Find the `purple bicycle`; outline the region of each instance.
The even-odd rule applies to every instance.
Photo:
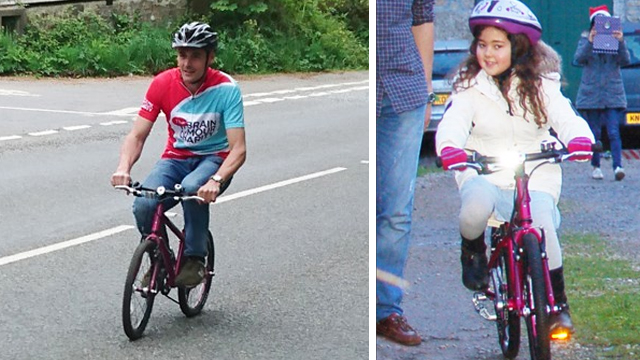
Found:
[[[488,265],[490,278],[489,287],[474,294],[472,301],[477,312],[485,319],[496,322],[500,347],[505,358],[512,359],[519,353],[521,329],[521,318],[525,321],[528,335],[530,356],[532,360],[551,360],[550,340],[565,340],[571,337],[567,329],[559,328],[552,332],[550,328],[550,317],[562,310],[557,305],[553,295],[543,230],[532,225],[529,190],[528,185],[530,174],[543,165],[559,163],[581,153],[568,153],[566,148],[556,150],[554,142],[543,142],[539,153],[517,154],[513,157],[489,157],[473,152],[462,166],[475,168],[480,174],[487,174],[504,169],[513,169],[515,179],[514,208],[511,218],[504,222],[490,219],[488,226],[491,230],[491,251]],[[528,174],[525,170],[525,163],[535,161],[534,167]],[[592,146],[592,152],[601,151],[602,145],[598,142]],[[493,303],[493,310],[484,305],[485,300]],[[436,164],[441,167],[441,161],[439,157]]]
[[[183,262],[184,239],[184,231],[179,229],[166,215],[164,204],[166,200],[183,201],[204,200],[197,196],[186,194],[180,184],[176,184],[174,190],[168,190],[161,186],[156,189],[145,188],[137,183],[131,186],[119,185],[115,189],[125,190],[129,195],[158,199],[158,203],[153,217],[151,233],[143,239],[137,247],[131,260],[125,282],[122,307],[122,317],[125,334],[133,341],[141,337],[148,323],[156,294],[161,293],[171,300],[179,304],[181,311],[188,317],[196,316],[201,312],[207,300],[214,274],[214,260],[215,256],[213,238],[209,231],[207,240],[208,254],[205,259],[205,274],[201,283],[191,288],[178,287],[178,301],[168,295],[175,286],[175,278]],[[167,228],[175,235],[178,241],[178,248],[177,255],[170,245]]]

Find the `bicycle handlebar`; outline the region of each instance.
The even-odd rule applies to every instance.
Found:
[[[518,154],[516,160],[520,163],[539,160],[548,160],[549,163],[559,163],[575,156],[590,155],[594,152],[602,152],[602,143],[598,141],[591,146],[591,152],[585,152],[585,151],[569,153],[566,148],[558,149],[554,148],[555,142],[550,142],[541,144],[541,151],[536,153]],[[480,154],[474,151],[467,158],[467,162],[450,167],[450,170],[455,170],[458,168],[470,167],[475,169],[482,173],[487,174],[495,171],[498,169],[490,169],[490,166],[502,163],[504,163],[504,157],[486,156]],[[436,157],[436,167],[442,167],[442,161],[440,157]]]
[[[175,190],[168,190],[163,185],[155,189],[147,188],[136,182],[131,185],[116,185],[115,188],[119,190],[123,190],[127,192],[127,195],[157,199],[162,201],[168,198],[172,198],[177,201],[182,201],[195,200],[204,201],[204,199],[194,194],[185,194],[184,190],[180,184],[175,185]]]

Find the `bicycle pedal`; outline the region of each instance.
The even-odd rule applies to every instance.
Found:
[[[491,314],[487,308],[484,303],[485,302],[490,300],[485,293],[479,292],[475,292],[472,298],[472,302],[477,313],[486,320],[491,321],[496,321],[497,317],[495,314]]]

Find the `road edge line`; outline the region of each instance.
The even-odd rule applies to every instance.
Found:
[[[347,170],[347,168],[341,167],[336,167],[331,169],[310,174],[290,179],[267,185],[261,186],[256,188],[243,191],[218,198],[214,204],[217,204],[236,199],[252,195],[266,191],[271,190],[296,183],[320,177],[328,175],[342,171]]]
[[[31,250],[3,257],[0,258],[0,266],[37,256],[67,248],[73,246],[92,241],[134,228],[132,225],[122,225],[77,238]]]

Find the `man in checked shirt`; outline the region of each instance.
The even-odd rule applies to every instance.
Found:
[[[431,77],[434,42],[433,12],[434,0],[376,0],[376,153],[376,225],[377,305],[376,312],[377,334],[404,345],[420,345],[421,336],[408,324],[401,307],[403,274],[409,246],[415,182],[422,136],[431,112],[430,105],[435,97],[431,89]]]

